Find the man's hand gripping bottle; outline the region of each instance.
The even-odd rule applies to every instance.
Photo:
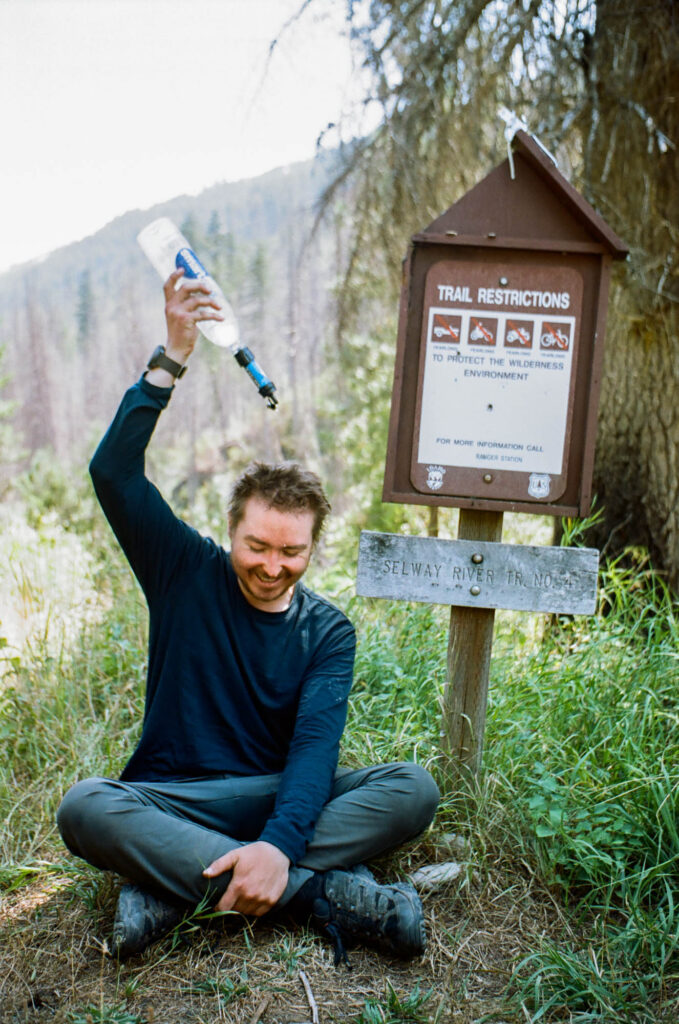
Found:
[[[197,326],[203,335],[214,344],[229,350],[236,360],[246,371],[271,410],[277,407],[276,387],[264,373],[248,348],[240,345],[238,325],[233,310],[216,281],[211,277],[190,246],[187,240],[169,218],[159,218],[151,223],[138,234],[138,243],[164,282],[175,269],[183,268],[185,278],[204,280],[210,287],[211,295],[218,303],[224,319],[200,321]]]

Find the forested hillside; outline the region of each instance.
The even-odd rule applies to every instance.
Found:
[[[127,212],[92,236],[54,252],[45,259],[12,269],[0,277],[0,370],[3,442],[0,463],[0,492],[6,492],[15,473],[37,463],[57,461],[63,467],[81,464],[111,415],[124,388],[138,377],[155,345],[164,341],[162,284],[136,242],[136,234],[156,216],[169,216],[183,229],[223,287],[236,310],[244,343],[250,346],[279,389],[281,404],[276,414],[270,413],[229,354],[202,340],[190,373],[174,396],[174,415],[163,428],[175,443],[182,437],[180,458],[189,485],[223,466],[230,451],[234,460],[253,454],[315,456],[317,390],[333,300],[333,283],[341,257],[340,237],[325,225],[313,233],[316,204],[330,173],[332,158],[320,156],[317,160],[277,170],[252,180],[216,185],[197,196],[181,196],[148,210]]]

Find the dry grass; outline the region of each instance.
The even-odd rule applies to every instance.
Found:
[[[527,872],[513,873],[506,866],[490,867],[481,882],[478,874],[423,897],[430,940],[424,957],[408,963],[387,958],[373,950],[357,948],[350,952],[351,971],[333,966],[332,949],[313,933],[274,919],[212,921],[161,941],[142,955],[119,966],[106,955],[104,942],[111,926],[117,887],[112,876],[49,872],[4,898],[0,918],[0,1021],[4,1024],[86,1021],[86,1007],[119,1007],[120,1020],[158,1024],[211,1024],[216,1021],[273,1023],[312,1021],[315,1002],[319,1022],[359,1021],[369,999],[383,1004],[390,985],[402,1000],[416,990],[432,993],[416,1016],[397,1018],[466,1024],[482,1021],[514,1021],[503,999],[512,969],[541,935],[563,933],[558,908]],[[310,1001],[299,972],[303,971],[313,996]]]

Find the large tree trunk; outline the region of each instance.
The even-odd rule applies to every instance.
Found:
[[[585,176],[591,199],[631,247],[630,260],[618,275],[610,309],[595,472],[595,492],[605,513],[590,538],[610,556],[630,546],[647,547],[657,568],[664,570],[673,589],[679,589],[679,277],[679,6],[672,0],[655,0],[642,4],[635,0],[598,0],[596,31],[584,54],[589,84],[589,105],[585,138]]]

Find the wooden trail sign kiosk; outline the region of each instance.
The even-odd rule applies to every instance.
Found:
[[[413,239],[405,262],[383,497],[384,501],[461,508],[458,541],[362,533],[356,591],[362,595],[451,604],[451,619],[442,734],[452,758],[475,770],[480,766],[495,608],[507,608],[575,614],[595,611],[598,552],[588,549],[532,548],[500,544],[504,510],[561,516],[586,515],[590,509],[596,421],[611,261],[628,255],[624,243],[561,174],[538,142],[522,130],[513,136],[509,158]]]

